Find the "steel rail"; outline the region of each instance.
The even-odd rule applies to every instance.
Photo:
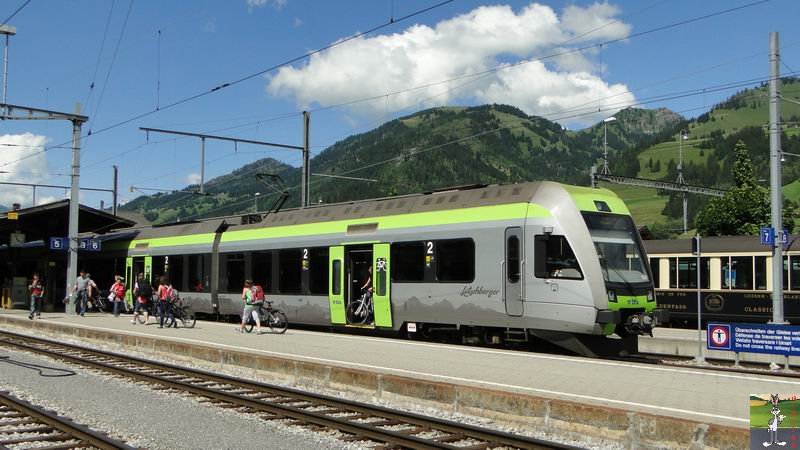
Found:
[[[31,435],[27,437],[16,437],[12,439],[0,439],[0,448],[4,448],[8,445],[17,445],[26,443],[43,442],[53,443],[53,446],[41,448],[62,447],[55,443],[76,440],[80,443],[70,444],[68,448],[76,448],[88,446],[105,450],[119,449],[134,450],[135,448],[92,429],[74,422],[70,419],[49,411],[13,396],[8,391],[0,391],[0,404],[30,418],[19,417],[14,422],[8,425],[0,422],[0,426],[22,425],[28,427],[17,429],[4,429],[1,434],[8,434]],[[64,434],[54,435],[50,433],[57,430]]]
[[[510,447],[525,449],[573,449],[577,447],[454,422],[446,420],[274,385],[209,372],[50,340],[6,331],[0,331],[0,341],[19,348],[67,361],[208,398],[214,401],[237,405],[272,415],[269,419],[288,418],[301,422],[339,430],[352,435],[400,447],[419,449],[437,449]],[[424,431],[437,431],[448,435],[428,439],[414,436]],[[470,439],[482,442],[473,446],[461,447],[447,443]],[[411,430],[394,431],[378,428],[392,425],[409,425]],[[310,411],[303,408],[313,407],[331,408],[326,411]],[[353,419],[378,418],[371,422],[354,422]],[[113,363],[137,367],[137,369],[118,366]],[[341,418],[328,414],[344,414]],[[224,390],[213,385],[227,386]],[[269,400],[275,397],[283,397],[276,400]],[[251,398],[247,394],[257,394]]]

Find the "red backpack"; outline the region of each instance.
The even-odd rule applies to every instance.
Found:
[[[256,284],[257,285],[253,285],[251,289],[252,293],[252,303],[263,303],[265,299],[265,295],[262,287],[261,286]]]

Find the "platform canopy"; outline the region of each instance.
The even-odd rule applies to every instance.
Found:
[[[51,237],[67,237],[68,233],[70,199],[55,202],[18,210],[0,213],[0,245],[20,244],[18,240],[24,236],[23,242],[29,242],[42,240],[47,241]],[[137,225],[134,221],[80,204],[79,213],[79,234],[105,234],[112,230],[124,229]],[[14,244],[10,242],[12,234],[16,236]]]

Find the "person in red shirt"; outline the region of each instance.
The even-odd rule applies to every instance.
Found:
[[[113,313],[115,317],[119,317],[119,309],[125,309],[124,303],[125,299],[126,287],[124,283],[124,278],[118,275],[115,275],[115,283],[111,286],[110,291],[109,299],[113,302]]]
[[[35,314],[36,318],[40,318],[42,302],[44,295],[44,285],[37,273],[34,273],[31,284],[29,286],[29,291],[31,295],[30,312],[29,319],[33,319]]]
[[[173,289],[167,277],[162,275],[160,278],[157,294],[159,301],[159,309],[160,321],[159,328],[163,328],[165,317],[168,313],[169,317],[168,324],[172,324],[177,329],[177,322],[175,321],[171,303],[171,300]]]

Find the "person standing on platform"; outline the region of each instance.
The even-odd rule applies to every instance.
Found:
[[[73,294],[77,293],[76,302],[76,309],[81,317],[84,316],[87,309],[88,294],[87,289],[89,289],[90,284],[90,280],[85,270],[81,270],[79,276],[76,280],[75,285],[71,293]]]
[[[163,328],[165,318],[168,313],[169,319],[169,324],[173,324],[176,329],[177,327],[177,322],[175,321],[171,305],[171,300],[173,289],[166,276],[161,276],[159,282],[159,287],[157,293],[159,301],[158,308],[159,306],[159,328]]]
[[[38,273],[33,273],[32,281],[29,286],[29,290],[31,298],[29,319],[33,320],[34,314],[38,319],[40,316],[44,294],[44,284],[40,279]]]
[[[149,325],[149,320],[148,303],[152,301],[153,290],[148,280],[146,280],[143,273],[139,273],[134,288],[133,294],[135,298],[134,303],[134,316],[130,323],[136,324],[141,311],[144,315],[144,321],[145,325]]]
[[[115,275],[115,283],[111,286],[110,291],[111,293],[109,297],[113,302],[113,313],[115,317],[119,317],[119,309],[125,309],[125,305],[124,305],[126,289],[123,278],[119,275]]]
[[[242,320],[239,328],[235,329],[240,333],[243,333],[246,324],[251,318],[255,321],[257,329],[257,334],[262,334],[261,325],[259,315],[257,310],[258,306],[254,300],[253,291],[253,281],[248,279],[244,283],[242,294],[242,299],[244,303],[244,308],[242,316]]]

